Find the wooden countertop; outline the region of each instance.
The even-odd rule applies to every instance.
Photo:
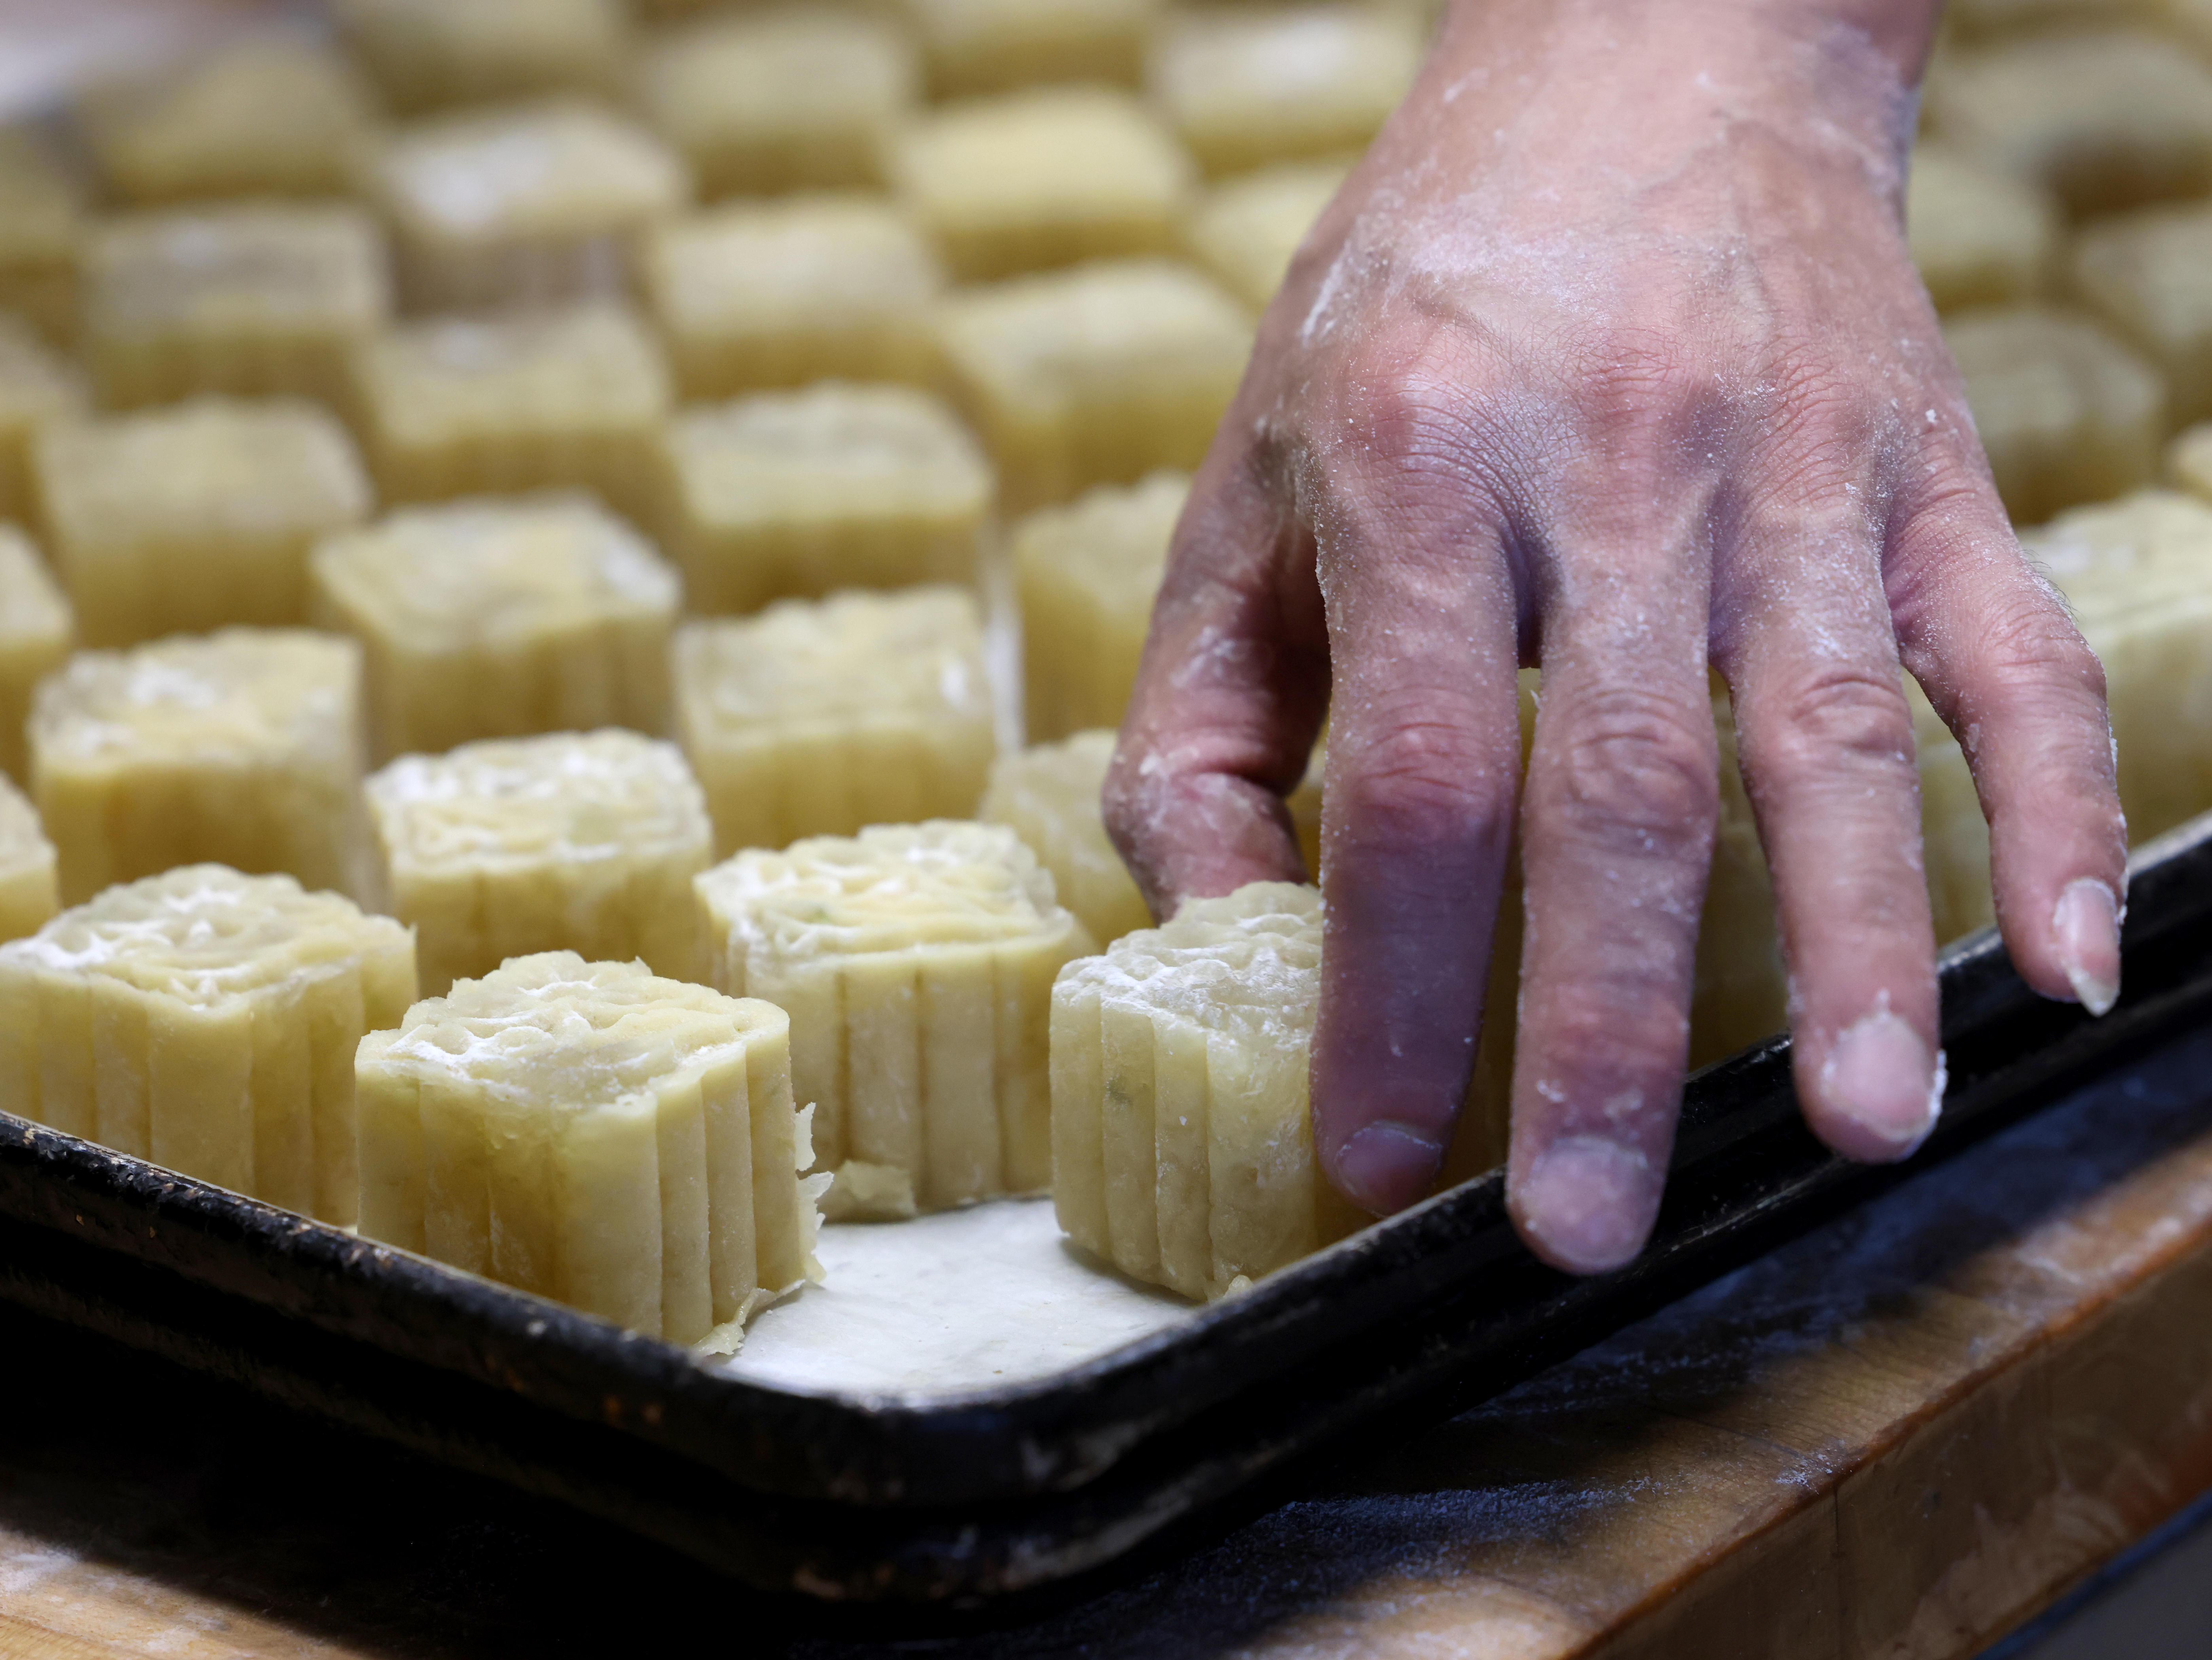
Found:
[[[2050,1111],[1475,1412],[1343,1469],[1215,1546],[1036,1623],[927,1641],[925,1651],[978,1660],[1052,1656],[1498,1657],[1783,1655],[1796,1659],[1971,1656],[2212,1483],[2212,1036]],[[97,1341],[10,1314],[0,1316],[0,1396],[11,1432],[0,1444],[0,1654],[27,1660],[139,1655],[410,1657],[638,1652],[641,1628],[686,1642],[701,1628],[726,1632],[748,1652],[831,1657],[880,1651],[882,1633],[838,1629],[813,1611],[762,1607],[678,1559],[550,1505],[331,1432]]]

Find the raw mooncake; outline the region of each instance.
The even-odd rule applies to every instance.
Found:
[[[2165,384],[2151,364],[2102,325],[2082,314],[2039,306],[1955,313],[1944,322],[1944,336],[1961,371],[1977,429],[2002,496],[2015,524],[2030,526],[2077,503],[2103,500],[2151,481],[2166,426]]]
[[[2199,195],[2212,188],[2212,71],[2190,52],[2147,29],[2071,26],[2033,33],[1956,51],[1927,82],[1928,118],[1936,135],[1998,169],[2049,189],[2076,217],[2117,211],[2147,202]]]
[[[356,152],[374,130],[374,100],[358,75],[341,56],[305,37],[272,32],[252,35],[188,62],[118,79],[90,89],[76,103],[77,125],[112,196],[124,203],[145,204],[214,198],[337,197],[348,192]]]
[[[358,1189],[354,1050],[366,1031],[396,1025],[416,994],[412,943],[406,929],[333,894],[306,891],[289,876],[246,877],[220,865],[192,865],[107,891],[0,950],[0,1108],[121,1152],[343,1226],[356,1221]]]
[[[637,241],[649,227],[678,213],[690,198],[690,180],[681,161],[649,132],[592,101],[566,96],[527,103],[477,107],[428,119],[398,130],[381,143],[365,168],[364,192],[383,214],[392,235],[401,299],[417,311],[461,311],[621,296],[629,288]]]
[[[476,318],[452,318],[404,323],[385,331],[356,352],[351,369],[357,418],[369,461],[386,502],[440,501],[467,494],[566,489],[591,489],[617,509],[636,514],[648,499],[657,437],[672,403],[667,373],[649,329],[629,310],[610,303],[586,304]]]
[[[1063,964],[1093,949],[1080,923],[1055,902],[1051,877],[1008,828],[937,819],[919,824],[875,825],[855,837],[812,837],[780,853],[747,851],[709,871],[696,882],[718,986],[773,1002],[791,1012],[793,1087],[799,1100],[814,1103],[820,1168],[836,1173],[827,1213],[897,1215],[1046,1187],[1050,1172],[1046,1042],[1052,979]]]
[[[1103,81],[1134,86],[1141,78],[1145,45],[1164,7],[1164,0],[903,0],[902,13],[921,41],[932,89],[940,98],[963,97],[1043,82]]]
[[[1166,18],[1154,40],[1148,74],[1151,98],[1209,173],[1219,177],[1277,162],[1356,152],[1364,149],[1410,87],[1425,52],[1425,30],[1420,19],[1406,11],[1379,5],[1327,3],[1285,6],[1221,5],[1179,9]]]
[[[1133,1276],[1197,1298],[1216,1298],[1351,1232],[1365,1219],[1329,1189],[1314,1154],[1308,1091],[1309,1054],[1320,984],[1322,909],[1317,890],[1288,884],[1253,884],[1224,897],[1188,901],[1165,927],[1133,933],[1063,971],[1051,994],[1052,1190],[1061,1227],[1078,1246]]]
[[[904,207],[939,246],[955,278],[986,281],[1088,260],[1170,252],[1175,249],[1196,177],[1195,167],[1176,141],[1131,93],[1087,86],[1029,89],[945,106],[910,123],[889,149],[892,186]]]
[[[111,885],[199,861],[218,861],[250,873],[288,873],[310,888],[361,892],[363,844],[360,804],[359,649],[352,642],[302,630],[236,629],[201,636],[175,636],[126,651],[81,652],[39,687],[29,730],[33,795],[59,853],[63,898],[79,903]]]
[[[856,193],[811,195],[731,204],[671,222],[649,236],[644,256],[644,288],[682,392],[690,398],[713,398],[832,379],[926,384],[936,368],[935,310],[944,281],[936,254],[925,237],[889,203]]]
[[[397,1031],[376,1031],[360,1044],[356,1064],[361,1122],[362,1233],[673,1341],[732,1349],[743,1323],[760,1307],[820,1272],[811,1257],[817,1225],[813,1185],[799,1178],[810,1157],[804,1116],[793,1107],[787,1016],[776,1007],[653,976],[641,964],[592,963],[565,951],[523,958],[407,1010]]]
[[[993,500],[993,470],[970,434],[939,400],[915,387],[825,382],[801,391],[763,393],[681,410],[664,430],[661,456],[663,504],[655,515],[684,573],[690,609],[712,615],[753,611],[775,598],[819,596],[844,587],[899,587],[934,581],[974,582]]]
[[[57,855],[29,800],[10,781],[0,776],[0,941],[21,938],[36,932],[59,910]]]
[[[434,996],[458,980],[487,974],[507,959],[547,950],[574,950],[595,960],[643,958],[659,975],[699,979],[690,880],[711,861],[711,831],[702,793],[676,746],[620,730],[474,742],[441,756],[406,755],[369,777],[365,789],[381,862],[380,896],[392,913],[417,930],[422,987]]]
[[[1105,830],[1101,810],[1101,791],[1117,737],[1111,730],[1093,730],[1004,756],[994,761],[978,817],[1013,830],[1053,876],[1056,896],[1102,946],[1153,923],[1151,914]]]
[[[2069,512],[2022,538],[2027,552],[2062,591],[2084,636],[2106,667],[2121,801],[2131,842],[2139,843],[2212,806],[2212,666],[2203,645],[2212,624],[2212,505],[2177,492],[2153,489]]]
[[[1342,184],[1349,169],[1341,161],[1281,164],[1221,183],[1210,192],[1192,218],[1187,234],[1192,257],[1255,314],[1266,308],[1279,289],[1300,245]]]
[[[1021,523],[1012,538],[1013,562],[1023,623],[1027,735],[1033,743],[1059,738],[1087,727],[1119,727],[1133,688],[1172,534],[1189,489],[1187,475],[1159,472],[1133,486],[1101,486],[1066,506],[1041,510]]]
[[[2212,419],[2212,208],[2193,204],[2148,209],[2100,221],[2081,230],[2069,257],[2073,285],[2081,298],[2160,369],[2172,395],[2168,414],[2176,423]]]
[[[71,599],[83,642],[95,646],[126,645],[162,635],[240,623],[284,626],[306,620],[307,553],[319,537],[363,522],[373,503],[369,483],[346,431],[325,410],[302,401],[246,402],[213,398],[41,431],[33,444],[33,471],[48,552]]]
[[[1002,505],[1015,513],[1070,499],[1094,484],[1132,483],[1158,468],[1195,468],[1240,381],[1251,344],[1251,324],[1238,304],[1193,268],[1164,259],[1100,263],[957,291],[945,302],[941,337],[954,396],[998,464]]]
[[[973,814],[996,745],[980,612],[971,594],[956,589],[921,588],[894,594],[847,592],[818,602],[781,601],[750,618],[687,623],[678,629],[674,667],[680,740],[707,794],[720,854],[746,848],[780,848],[802,836],[849,835],[868,824]]]
[[[41,428],[82,416],[88,407],[88,388],[77,367],[47,346],[26,323],[0,313],[0,520],[29,521],[35,509],[31,475],[33,438]],[[0,217],[6,212],[4,197],[0,195]]]
[[[331,10],[348,42],[377,81],[389,105],[404,112],[563,93],[621,96],[624,87],[629,40],[621,0],[334,0]]]
[[[52,343],[71,341],[78,321],[77,274],[86,216],[76,184],[43,135],[27,125],[0,125],[0,306],[29,321]]]
[[[1938,310],[2026,302],[2041,297],[2053,275],[2063,228],[2058,205],[2047,192],[1938,142],[1923,142],[1913,150],[1907,190],[1906,221],[1912,258]]]
[[[0,769],[21,784],[28,780],[27,727],[36,685],[66,660],[74,642],[74,619],[70,605],[28,539],[11,525],[0,524]]]
[[[659,734],[669,726],[668,648],[681,595],[680,581],[635,532],[586,496],[544,496],[470,501],[397,512],[373,526],[326,538],[311,556],[311,617],[317,626],[353,635],[363,645],[372,751],[380,760],[406,751],[440,752],[471,739],[620,726]]]
[[[99,223],[88,242],[84,271],[84,351],[102,400],[112,408],[164,403],[200,392],[298,396],[342,404],[348,354],[377,329],[390,312],[389,286],[382,239],[371,216],[351,206],[270,204],[223,204],[119,216]]]
[[[912,46],[889,21],[862,10],[810,0],[805,3],[736,9],[672,30],[647,47],[641,67],[639,102],[647,119],[690,164],[703,198],[764,195],[785,191],[883,185],[884,143],[918,97],[920,76]]]

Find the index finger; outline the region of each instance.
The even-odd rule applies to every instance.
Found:
[[[1170,917],[1184,898],[1222,895],[1255,880],[1303,880],[1305,873],[1284,799],[1302,777],[1328,701],[1328,657],[1310,557],[1301,564],[1283,558],[1289,527],[1249,454],[1218,443],[1198,475],[1177,525],[1139,672],[1103,797],[1106,825],[1156,918]]]

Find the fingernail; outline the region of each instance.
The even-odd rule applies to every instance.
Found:
[[[1822,1088],[1834,1110],[1869,1133],[1871,1141],[1863,1147],[1843,1147],[1851,1157],[1891,1160],[1906,1156],[1923,1141],[1938,1119],[1944,1081],[1941,1055],[1933,1056],[1911,1025],[1885,1007],[1859,1019],[1842,1033],[1822,1066]]]
[[[1425,1196],[1441,1165],[1443,1150],[1432,1140],[1401,1123],[1386,1120],[1370,1123],[1350,1137],[1340,1150],[1336,1162],[1338,1187],[1348,1200],[1375,1216],[1390,1215]]]
[[[1576,1135],[1560,1138],[1536,1156],[1517,1189],[1517,1207],[1525,1227],[1549,1262],[1571,1273],[1591,1274],[1619,1268],[1632,1260],[1642,1248],[1656,1215],[1661,1189],[1648,1160],[1638,1149],[1598,1136]]]
[[[2094,879],[2081,879],[2064,889],[2054,911],[2053,929],[2059,961],[2080,1003],[2092,1016],[2104,1016],[2115,1004],[2120,989],[2120,933],[2118,904],[2110,888]]]

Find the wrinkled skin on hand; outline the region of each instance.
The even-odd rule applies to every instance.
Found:
[[[1312,1071],[1316,1152],[1340,1191],[1382,1214],[1429,1191],[1472,1068],[1492,930],[1518,813],[1527,909],[1508,1194],[1524,1238],[1558,1267],[1595,1272],[1632,1258],[1655,1217],[1680,1104],[1694,942],[1717,812],[1708,666],[1729,684],[1790,964],[1796,1086],[1814,1130],[1854,1158],[1903,1158],[1932,1128],[1942,1091],[1930,915],[1922,873],[1907,669],[1961,739],[1990,822],[1998,915],[2014,962],[2040,993],[2102,1010],[2117,993],[2125,852],[2100,667],[2009,530],[1900,225],[1905,161],[1933,13],[1927,0],[1462,0],[1416,89],[1303,246],[1182,518],[1105,800],[1109,824],[1154,909],[1303,871],[1283,806],[1326,714],[1330,722],[1323,830],[1327,958]],[[1541,702],[1523,792],[1515,671],[1541,666]]]

